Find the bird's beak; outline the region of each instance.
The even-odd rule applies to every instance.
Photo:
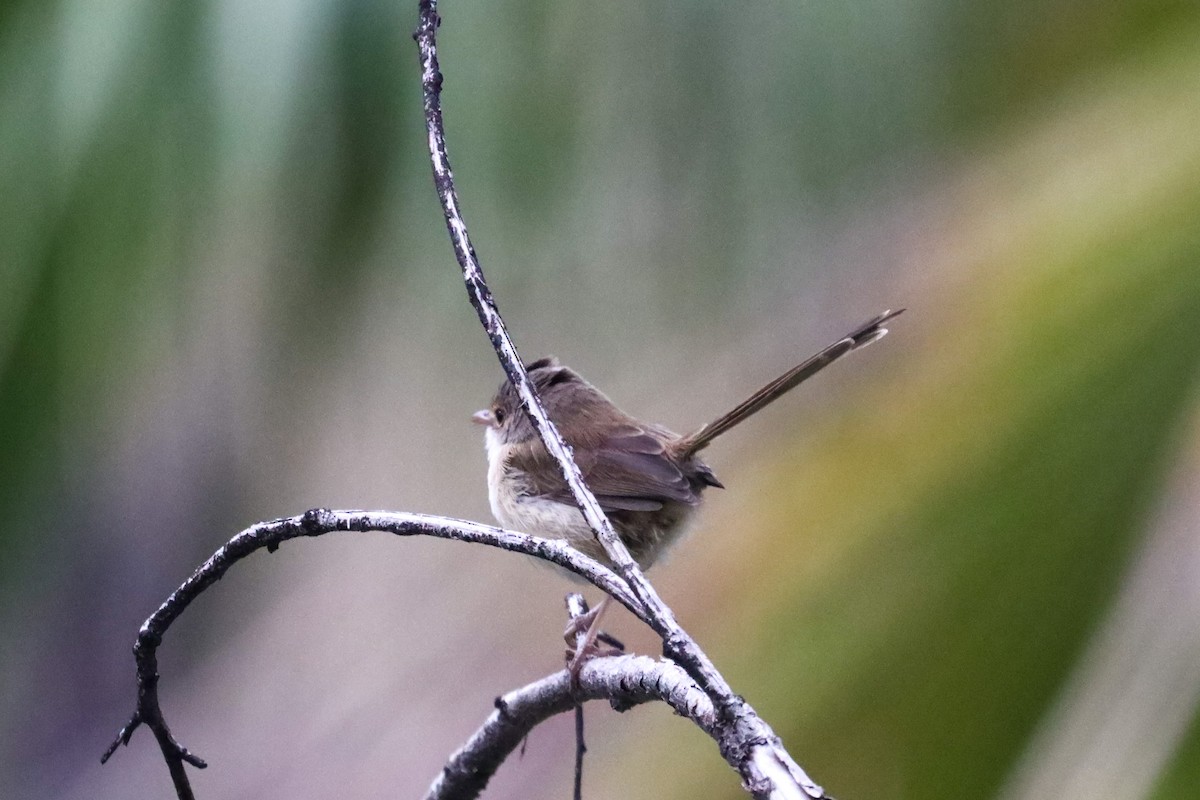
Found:
[[[485,408],[474,413],[471,418],[472,422],[480,425],[491,426],[494,424],[494,418],[492,412]]]

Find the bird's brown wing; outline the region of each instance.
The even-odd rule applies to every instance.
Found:
[[[670,501],[693,505],[699,502],[699,494],[678,464],[669,454],[660,435],[634,425],[623,425],[608,431],[589,447],[572,442],[576,460],[586,482],[604,510],[657,511]],[[540,443],[513,453],[508,466],[522,472],[527,491],[532,495],[571,505],[575,502],[555,463]]]

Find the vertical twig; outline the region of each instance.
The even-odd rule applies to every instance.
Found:
[[[584,757],[587,750],[584,735],[584,712],[582,700],[577,700],[574,711],[575,733],[575,758],[573,792],[573,800],[582,800],[582,781]],[[565,598],[570,620],[578,620],[587,615],[589,609],[586,601],[581,594],[572,592]],[[590,626],[584,625],[579,630],[575,638],[576,653],[580,652],[585,646]],[[566,657],[569,666],[572,658],[569,652]]]
[[[576,747],[573,793],[574,800],[582,800],[582,781],[584,756],[587,750],[584,737],[584,717],[583,704],[577,702],[574,712]]]

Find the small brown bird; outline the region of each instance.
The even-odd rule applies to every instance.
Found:
[[[839,358],[886,335],[883,325],[904,310],[883,312],[757,391],[741,404],[685,437],[659,425],[642,422],[621,411],[599,390],[553,358],[539,359],[527,367],[548,415],[570,447],[583,476],[623,542],[643,569],[650,567],[682,533],[709,487],[724,488],[709,466],[697,455],[715,438]],[[486,427],[489,499],[493,514],[504,527],[548,538],[565,539],[570,545],[605,564],[611,564],[578,509],[556,461],[544,448],[511,383],[502,383],[489,408],[475,413],[472,420]]]

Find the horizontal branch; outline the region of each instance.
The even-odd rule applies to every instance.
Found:
[[[416,513],[381,511],[337,510],[316,508],[299,515],[257,523],[239,533],[220,548],[177,589],[142,626],[139,637],[151,636],[160,638],[179,615],[202,591],[221,578],[232,565],[257,550],[264,548],[272,552],[283,542],[300,537],[314,537],[336,532],[355,531],[362,532],[375,531],[404,536],[424,535],[491,546],[545,560],[578,575],[612,596],[640,618],[645,615],[620,578],[609,569],[560,540],[547,539],[466,520]]]
[[[141,626],[134,647],[138,693],[136,709],[100,759],[105,763],[120,745],[127,744],[135,730],[144,723],[153,731],[167,764],[179,799],[188,800],[193,796],[183,764],[203,768],[206,764],[174,739],[160,709],[158,694],[157,649],[170,626],[203,591],[222,578],[233,565],[259,549],[276,550],[282,542],[301,537],[313,537],[341,531],[379,531],[404,536],[421,535],[487,545],[545,560],[578,575],[619,601],[644,622],[646,613],[617,574],[562,541],[546,539],[464,520],[414,513],[379,511],[339,511],[317,508],[300,515],[258,523],[235,535],[189,576]]]
[[[534,727],[552,716],[571,710],[578,702],[607,698],[616,710],[623,711],[640,704],[656,700],[666,702],[678,714],[689,719],[715,739],[720,731],[712,701],[681,668],[673,663],[642,656],[592,658],[580,669],[578,689],[572,689],[569,671],[563,670],[496,699],[496,708],[477,731],[450,759],[425,795],[425,800],[467,800],[479,796],[499,766]]]

